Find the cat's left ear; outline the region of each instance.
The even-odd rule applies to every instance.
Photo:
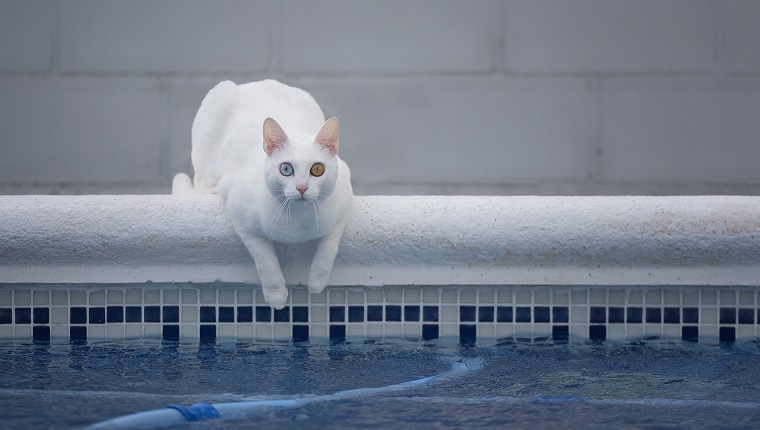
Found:
[[[315,143],[320,145],[328,149],[331,155],[334,156],[338,154],[339,140],[339,123],[336,117],[332,117],[327,120],[315,137]]]

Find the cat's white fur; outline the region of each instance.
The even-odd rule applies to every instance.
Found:
[[[267,80],[239,85],[229,81],[218,83],[205,97],[194,120],[192,131],[192,160],[195,172],[193,182],[186,174],[175,175],[172,194],[217,193],[225,200],[227,210],[236,231],[253,257],[262,284],[264,296],[268,304],[277,309],[284,308],[288,295],[285,280],[275,250],[274,242],[297,243],[318,239],[317,249],[311,264],[308,279],[308,289],[319,294],[327,285],[343,231],[351,214],[353,197],[349,167],[338,157],[339,139],[339,126],[336,118],[325,120],[322,110],[309,93],[273,80]],[[318,177],[309,173],[315,162],[324,164],[324,174]],[[279,169],[283,163],[290,163],[294,169],[291,176],[284,176]]]

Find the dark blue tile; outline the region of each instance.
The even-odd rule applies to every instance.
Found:
[[[423,306],[423,316],[422,318],[424,322],[439,322],[439,306]]]
[[[0,308],[0,324],[11,324],[12,322],[12,309],[10,308]]]
[[[589,327],[589,339],[596,341],[602,341],[606,340],[606,326],[602,325],[595,325]]]
[[[161,322],[161,311],[160,306],[145,306],[143,310],[143,318],[145,323],[154,322]]]
[[[341,340],[346,338],[346,325],[331,325],[329,328],[329,336],[331,340]]]
[[[589,318],[589,322],[593,324],[603,324],[607,322],[607,308],[603,307],[593,306],[590,309]]]
[[[330,306],[329,311],[329,322],[345,322],[346,318],[345,316],[346,310],[344,306]]]
[[[162,336],[164,340],[178,340],[180,332],[178,325],[163,325],[162,332]]]
[[[274,322],[279,323],[285,323],[290,322],[290,307],[284,307],[283,309],[277,310],[274,311]]]
[[[541,306],[535,306],[533,310],[534,315],[532,320],[536,323],[549,323],[551,314],[549,307]]]
[[[515,321],[518,323],[531,323],[531,307],[516,307],[515,312]]]
[[[308,323],[309,319],[308,306],[294,306],[292,309],[292,319],[294,323]]]
[[[476,306],[460,306],[459,312],[460,314],[460,322],[476,322]]]
[[[203,323],[216,322],[216,308],[212,306],[201,306],[199,313],[200,322]]]
[[[754,309],[739,309],[738,314],[738,318],[739,324],[750,324],[750,325],[755,323],[754,316]]]
[[[253,322],[253,306],[241,306],[237,308],[237,323],[249,323]]]
[[[569,339],[569,326],[558,326],[556,325],[552,327],[552,340],[555,342],[567,342]]]
[[[32,320],[31,319],[31,308],[15,308],[15,324],[31,324]]]
[[[33,326],[33,341],[50,341],[50,326]]]
[[[215,325],[201,325],[199,335],[201,342],[215,342],[217,334],[217,329]]]
[[[235,308],[230,306],[220,306],[218,310],[218,322],[229,323],[235,323]]]
[[[476,325],[470,324],[460,324],[459,331],[460,343],[465,344],[471,344],[475,342],[477,337],[477,329]]]
[[[163,306],[162,311],[162,322],[167,323],[165,322],[175,323],[179,322],[179,306]]]
[[[626,309],[626,322],[630,324],[639,324],[643,322],[643,309],[639,307],[630,307]]]
[[[562,306],[552,307],[552,318],[553,318],[552,322],[557,323],[569,323],[569,308]]]
[[[106,321],[109,323],[120,323],[124,322],[124,306],[108,306],[106,309]]]
[[[255,310],[256,316],[256,322],[272,322],[272,311],[271,313],[272,308],[268,306],[256,306]]]
[[[90,324],[104,324],[106,321],[106,309],[103,307],[97,307],[93,308],[89,308],[88,314],[89,318],[88,320]]]
[[[364,306],[348,306],[348,322],[364,322]]]
[[[367,321],[371,321],[376,322],[383,321],[383,307],[379,305],[368,305],[367,308]]]
[[[138,323],[142,322],[142,308],[139,306],[125,306],[125,321],[128,323]]]
[[[680,324],[680,315],[681,311],[680,308],[666,307],[663,312],[664,312],[664,323],[669,324]]]
[[[70,340],[86,340],[87,338],[87,327],[83,326],[73,326],[71,327],[70,328]]]
[[[421,311],[420,306],[413,305],[404,306],[404,321],[411,322],[416,322],[420,321],[421,315]]]
[[[495,308],[492,306],[479,306],[478,309],[478,322],[494,322],[495,318]]]
[[[401,321],[401,306],[395,305],[388,305],[385,309],[385,322],[397,322]]]
[[[694,326],[683,326],[682,329],[682,340],[686,341],[695,342],[699,341],[699,331],[698,327]]]
[[[497,322],[502,323],[509,323],[513,322],[513,308],[510,306],[498,306],[497,309]]]
[[[439,326],[436,324],[423,324],[422,331],[422,339],[427,341],[428,340],[439,339]]]
[[[70,309],[70,313],[69,324],[87,324],[87,309],[83,307],[71,307]]]
[[[50,310],[47,308],[33,308],[33,320],[34,324],[49,324],[49,316]]]
[[[699,308],[682,308],[682,320],[684,324],[699,324]]]
[[[625,322],[625,308],[621,307],[609,307],[608,310],[608,323],[621,324]]]
[[[659,308],[646,308],[646,322],[649,323],[662,323],[662,310]]]
[[[720,308],[720,324],[736,324],[736,313],[737,313],[735,308]]]
[[[293,342],[305,342],[309,340],[309,325],[294,325],[292,329],[292,338]]]
[[[736,329],[733,327],[719,327],[719,338],[720,342],[725,343],[731,343],[735,342],[736,338]]]

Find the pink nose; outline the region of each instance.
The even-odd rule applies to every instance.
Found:
[[[308,186],[305,184],[300,184],[296,186],[297,189],[300,193],[303,196],[308,189]]]

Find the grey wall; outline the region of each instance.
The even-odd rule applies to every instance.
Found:
[[[0,0],[0,193],[167,193],[174,172],[190,171],[190,126],[203,95],[218,81],[229,78],[239,83],[271,77],[310,90],[328,115],[339,116],[342,126],[342,155],[352,167],[356,193],[539,194],[629,194],[760,193],[760,0],[392,0],[369,2],[353,0],[306,1],[178,0]]]

